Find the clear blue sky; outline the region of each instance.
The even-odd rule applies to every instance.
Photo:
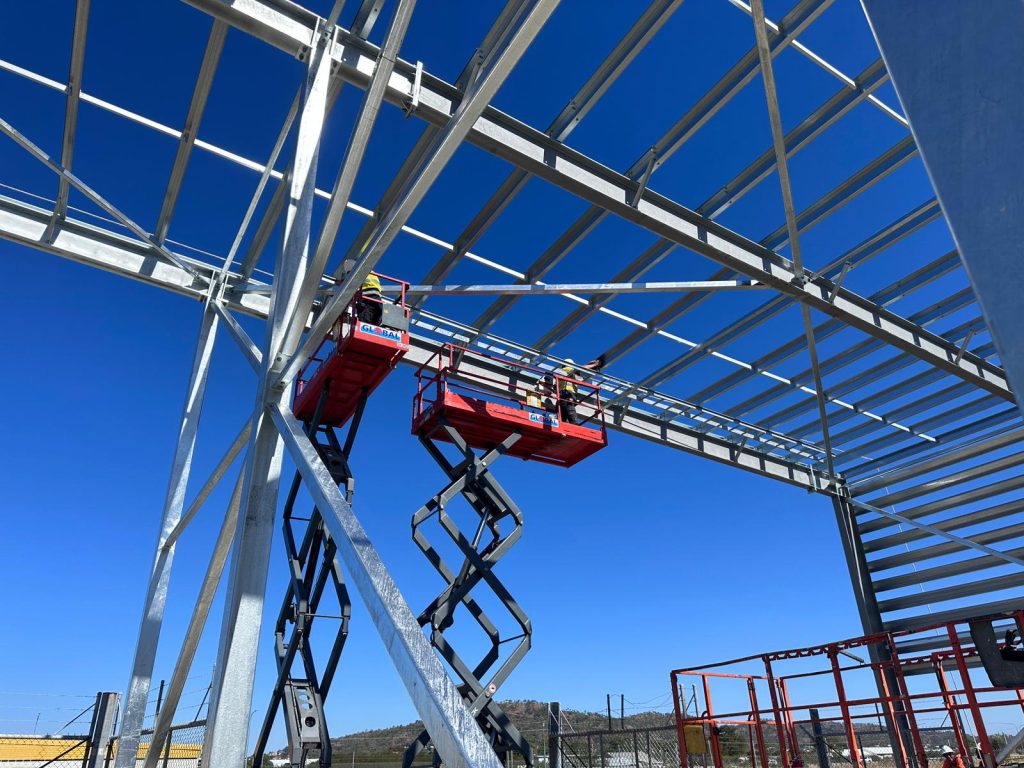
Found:
[[[192,301],[1,241],[4,274],[0,313],[9,365],[0,393],[7,405],[2,448],[0,590],[9,652],[0,659],[0,731],[30,731],[37,710],[53,722],[80,700],[42,697],[125,688],[200,308]],[[670,668],[857,634],[859,626],[828,499],[614,433],[609,449],[569,471],[503,459],[495,471],[525,512],[526,532],[500,573],[534,622],[534,649],[501,691],[501,697],[560,700],[566,708],[600,709],[606,692],[664,705]],[[627,167],[754,42],[749,18],[723,0],[689,0],[568,143],[615,168]],[[183,120],[210,22],[181,2],[94,3],[83,84],[86,91],[174,126]],[[402,367],[378,390],[369,407],[355,458],[358,515],[416,612],[441,586],[409,539],[409,518],[445,479],[409,432],[414,376]],[[643,4],[566,0],[495,102],[516,117],[544,128],[639,14]],[[266,157],[302,74],[297,61],[232,31],[199,136],[254,160]],[[146,228],[155,223],[176,142],[83,104],[74,169]],[[653,178],[653,188],[695,207],[771,144],[760,81],[756,80]],[[415,719],[414,712],[357,598],[348,646],[328,709],[335,734]],[[257,178],[253,173],[196,151],[170,237],[219,254],[226,253]],[[862,105],[792,164],[798,207],[808,204],[906,134],[893,121]],[[565,194],[535,180],[473,251],[522,269],[585,208]],[[920,165],[912,163],[805,238],[805,257],[812,267],[825,262],[930,196]],[[455,77],[497,13],[497,4],[421,3],[402,54],[446,79]],[[58,80],[65,79],[74,3],[64,1],[7,7],[0,35],[0,57]],[[443,238],[454,239],[507,169],[475,148],[463,148],[411,222]],[[200,482],[250,412],[255,381],[226,336],[216,352],[193,477]],[[156,677],[168,676],[231,485],[217,491],[179,546]],[[63,96],[0,71],[0,114],[48,151],[59,155]],[[806,36],[805,42],[852,76],[876,56],[857,2],[838,0]],[[650,236],[609,219],[555,274],[566,279],[605,279],[652,241]],[[387,107],[353,200],[372,207],[421,127]],[[836,81],[790,51],[776,61],[784,122],[793,125],[840,87]],[[756,240],[783,222],[774,175],[720,220]],[[52,198],[56,180],[7,140],[0,147],[0,182]],[[522,302],[495,330],[529,343],[567,311],[564,302]],[[421,242],[402,237],[381,265],[386,272],[418,280],[441,253]],[[319,185],[330,186],[358,98],[348,87],[329,125]],[[631,329],[602,319],[556,348],[557,353],[583,359],[610,346]],[[949,249],[948,236],[940,223],[892,250],[903,273]],[[706,337],[756,300],[722,298],[675,329],[689,338]],[[681,350],[660,340],[647,344],[610,371],[626,377],[640,376]],[[215,653],[216,633],[206,633],[182,705],[198,706]],[[650,279],[700,279],[716,268],[697,256],[676,253]],[[271,633],[266,631],[256,686],[258,711],[272,683]],[[272,621],[284,586],[283,558],[277,542],[273,558],[267,613]],[[484,304],[450,298],[429,307],[470,322]],[[649,318],[671,298],[627,298],[615,307]],[[730,369],[710,366],[671,389],[685,396]],[[854,289],[892,279],[880,263],[849,279]],[[798,316],[790,311],[779,326],[779,342],[799,333]],[[495,281],[482,267],[462,265],[454,278]],[[349,213],[339,242],[346,243],[363,219]],[[768,2],[768,15],[778,19],[792,3]],[[878,94],[896,104],[888,86]]]

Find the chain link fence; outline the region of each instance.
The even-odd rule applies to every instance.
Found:
[[[560,739],[562,767],[567,768],[679,768],[678,744],[675,726],[662,726],[653,728],[585,732],[581,733],[562,733]]]

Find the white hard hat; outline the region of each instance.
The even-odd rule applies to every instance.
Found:
[[[575,364],[575,361],[571,358],[566,358],[565,361],[568,364]]]
[[[955,753],[953,749],[947,745],[942,746],[942,754],[947,755],[953,754]]]

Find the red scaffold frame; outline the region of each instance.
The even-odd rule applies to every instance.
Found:
[[[509,361],[446,343],[417,370],[417,393],[414,398],[412,430],[414,434],[431,433],[445,441],[444,431],[438,429],[441,418],[454,426],[471,447],[487,450],[497,446],[514,431],[521,436],[506,452],[510,456],[566,467],[573,465],[608,445],[600,388],[585,381],[527,365],[510,365]],[[560,417],[557,409],[567,385],[576,389],[575,405],[580,421],[572,425]],[[484,365],[462,366],[464,360],[483,361],[504,372],[500,375],[490,373]],[[506,374],[511,367],[515,375]]]
[[[991,768],[998,763],[982,712],[989,707],[1015,707],[1024,712],[1024,690],[974,683],[969,670],[980,666],[980,654],[971,643],[967,619],[915,629],[875,634],[817,646],[754,655],[701,666],[673,670],[670,674],[678,738],[680,767],[688,768],[691,754],[710,754],[714,768],[725,768],[719,730],[724,726],[746,728],[750,754],[743,761],[752,768],[768,768],[770,764],[788,768],[800,768],[803,764],[797,726],[820,728],[822,723],[841,723],[852,768],[863,768],[865,759],[860,750],[856,720],[885,720],[895,765],[928,768],[929,760],[918,723],[919,717],[941,715],[948,722],[962,765]],[[750,707],[716,713],[712,703],[712,688],[731,680],[745,683]],[[809,703],[796,701],[789,693],[794,680],[818,677],[829,681],[836,696]],[[877,687],[876,695],[849,696],[846,685],[851,671],[869,671]],[[780,675],[779,662],[813,657],[828,659],[825,668]],[[1024,626],[1024,610],[969,620],[1003,621],[1020,631]],[[934,673],[935,691],[910,690],[908,676],[929,681],[928,672]],[[722,668],[753,664],[763,665],[764,674],[733,673]],[[901,656],[897,641],[904,647],[908,639],[928,652]],[[694,712],[689,712],[685,688],[688,683],[694,684]],[[778,763],[769,753],[769,740],[777,741]],[[967,735],[962,715],[967,714],[975,735]],[[757,687],[768,690],[768,703],[758,700]],[[856,649],[867,650],[871,662],[854,655]],[[959,687],[954,686],[948,673],[959,676]],[[838,712],[831,716],[818,716],[819,710]],[[691,748],[699,741],[704,752]],[[976,750],[969,742],[976,738]]]

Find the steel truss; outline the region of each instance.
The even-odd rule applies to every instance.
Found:
[[[990,60],[942,59],[946,75],[921,90],[919,45],[894,33],[951,22],[930,4],[910,3],[898,13],[923,13],[915,23],[896,22],[887,4],[864,0],[885,57],[848,76],[797,39],[832,5],[831,0],[798,0],[778,23],[765,18],[760,2],[728,1],[752,18],[750,49],[621,174],[563,143],[620,78],[683,5],[679,0],[653,0],[543,133],[489,106],[496,91],[558,4],[552,0],[508,2],[454,83],[398,57],[415,2],[396,0],[380,47],[367,40],[383,4],[363,0],[347,29],[338,26],[341,3],[325,18],[284,0],[188,0],[214,18],[180,130],[92,95],[82,87],[90,2],[77,0],[66,85],[0,59],[0,69],[64,94],[61,150],[51,156],[1,115],[0,131],[56,174],[54,200],[0,195],[0,237],[191,297],[203,303],[200,329],[127,693],[117,766],[134,765],[176,544],[210,492],[236,461],[242,465],[152,739],[166,733],[230,551],[234,551],[203,764],[240,766],[245,750],[254,661],[283,454],[289,452],[317,510],[303,537],[292,531],[295,482],[284,514],[293,576],[279,637],[298,631],[322,576],[344,591],[338,560],[369,611],[442,759],[449,765],[498,766],[491,742],[526,754],[482,681],[495,661],[469,668],[443,640],[461,593],[493,576],[489,549],[461,548],[466,563],[460,572],[441,571],[448,587],[422,617],[440,622],[429,644],[351,510],[350,477],[326,460],[337,456],[337,438],[294,422],[284,387],[400,232],[442,249],[420,287],[408,364],[421,365],[450,340],[510,361],[556,368],[555,346],[597,316],[630,329],[605,349],[611,368],[653,338],[683,349],[637,380],[606,373],[594,378],[610,404],[608,428],[831,496],[865,632],[898,630],[1019,606],[1024,585],[1024,428],[1001,364],[1017,361],[1019,343],[1009,332],[1018,291],[1006,279],[1013,265],[986,266],[985,254],[1014,252],[998,215],[972,228],[973,202],[956,192],[954,171],[977,164],[947,162],[942,145],[959,127],[942,108],[957,78],[996,80],[1007,95],[993,125],[1013,126],[1022,69]],[[238,29],[301,59],[308,69],[266,162],[256,162],[198,137],[226,38]],[[160,210],[150,227],[136,222],[74,172],[78,112],[84,103],[170,137],[177,143]],[[760,74],[773,130],[773,145],[693,209],[650,189],[654,173]],[[214,259],[169,238],[191,159],[200,151],[256,172],[260,180],[228,254]],[[186,507],[192,458],[213,346],[224,328],[258,374],[253,414],[210,477]],[[908,134],[802,210],[794,208],[787,161],[864,104]],[[888,224],[829,261],[800,255],[805,233],[917,157],[919,144],[938,195],[895,213]],[[522,271],[471,251],[535,175],[591,205]],[[463,140],[511,163],[512,172],[452,242],[408,225],[409,217]],[[350,195],[378,114],[386,101],[425,124],[425,130],[374,209],[353,203]],[[544,281],[611,213],[658,238],[606,281],[593,276]],[[864,266],[947,214],[959,247],[862,294],[849,288]],[[771,67],[788,48],[839,81],[839,90],[784,133]],[[786,219],[755,242],[713,221],[775,171],[780,177]],[[322,127],[345,83],[365,91],[332,189],[315,187]],[[701,341],[682,335],[673,325],[733,287],[776,293]],[[518,300],[556,293],[572,310],[529,344],[499,336],[494,328]],[[423,308],[431,294],[500,294],[473,323],[444,317]],[[727,349],[797,307],[802,331],[781,344],[775,336],[749,361]],[[717,271],[673,281],[646,281],[649,271],[670,264],[680,248],[717,262]],[[682,295],[646,320],[620,311],[612,303],[620,293],[670,290]],[[970,184],[997,212],[1018,187],[990,163]],[[688,397],[667,391],[676,376],[708,364],[729,366],[730,374],[700,383]],[[500,284],[467,286],[448,279],[462,260],[501,274]],[[328,265],[346,210],[367,219],[334,268]],[[281,220],[286,235],[269,283],[257,278],[260,259]],[[970,265],[972,284],[922,303],[925,290],[961,273],[961,258]],[[440,464],[474,499],[498,492],[478,478]],[[326,692],[335,669],[331,666],[274,690],[287,701],[301,679]],[[1014,30],[1013,12],[994,3],[985,9],[987,29]],[[889,80],[891,66],[910,121],[875,93]],[[234,317],[238,312],[268,320],[263,342],[251,340]],[[290,638],[278,645],[286,678],[305,645]],[[471,352],[463,362],[500,382],[502,367]],[[324,226],[314,234],[311,208],[316,197],[329,201]],[[980,53],[980,23],[955,23]],[[70,206],[71,189],[82,194],[103,217]],[[784,374],[792,358],[808,350],[808,368]],[[439,651],[459,680],[453,686],[434,651]],[[255,216],[268,186],[274,190],[261,218]],[[999,49],[1005,58],[1017,52],[1012,39]],[[486,684],[505,679],[507,660]]]
[[[496,702],[493,696],[530,649],[533,632],[529,618],[494,572],[494,568],[522,536],[523,514],[494,477],[493,464],[522,437],[515,431],[487,453],[478,456],[442,414],[436,427],[419,434],[419,441],[448,477],[449,483],[428,500],[412,517],[412,539],[445,581],[445,587],[419,615],[419,625],[430,628],[430,642],[459,679],[459,692],[504,765],[511,750],[520,753],[528,766],[533,766],[533,749]],[[458,608],[463,606],[491,642],[491,648],[475,666],[468,665],[444,635],[454,625]],[[520,631],[510,637],[502,637],[500,630],[470,593],[484,583],[515,622]],[[457,571],[451,567],[429,541],[423,527],[434,516],[464,559]],[[475,531],[467,536],[447,510],[448,505],[461,494],[481,519]],[[411,766],[420,752],[432,742],[426,729],[407,748],[402,763],[405,768]],[[439,439],[456,446],[457,461],[451,462],[442,451]],[[503,654],[503,644],[516,643],[511,651]],[[440,758],[435,752],[434,765],[440,765]]]

